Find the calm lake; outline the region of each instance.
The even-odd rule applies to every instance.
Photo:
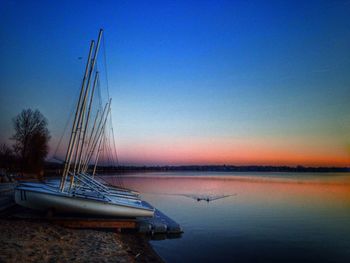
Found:
[[[159,255],[167,262],[330,262],[350,262],[350,174],[342,173],[225,173],[216,172],[159,172],[155,173],[137,173],[122,177],[123,184],[128,187],[140,191],[144,199],[148,201],[180,224],[184,230],[182,238],[150,241],[152,245]],[[109,176],[109,181],[117,180]]]

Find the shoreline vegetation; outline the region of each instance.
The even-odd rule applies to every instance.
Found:
[[[103,174],[118,173],[143,172],[147,172],[186,171],[193,172],[197,171],[202,172],[281,172],[304,173],[311,173],[315,172],[320,173],[343,173],[350,172],[350,167],[307,167],[299,165],[294,167],[290,166],[271,166],[249,165],[245,166],[225,165],[190,165],[168,166],[129,166],[122,165],[118,166],[97,166],[97,173]],[[58,175],[63,168],[62,164],[50,162],[45,163],[45,174],[48,175],[54,174]]]
[[[96,174],[123,174],[143,172],[223,172],[221,173],[230,172],[270,172],[293,173],[350,173],[350,167],[307,167],[299,165],[297,166],[271,166],[249,165],[245,166],[227,165],[189,165],[167,166],[136,166],[121,165],[117,166],[96,166]],[[42,181],[46,177],[61,177],[63,169],[63,164],[55,162],[45,162],[43,169],[40,173],[26,172],[21,172],[21,170],[13,167],[9,168],[0,168],[0,173],[1,175],[0,182],[7,182],[13,180],[10,178],[15,178],[15,180],[37,179]],[[5,179],[4,175],[8,175],[9,179]]]
[[[193,165],[171,166],[127,166],[121,165],[119,166],[97,166],[96,173],[101,175],[106,174],[123,174],[143,172],[223,172],[221,173],[230,172],[271,172],[294,173],[350,173],[350,167],[311,167],[297,166],[293,167],[289,166],[263,166],[255,165],[245,166],[223,165]],[[0,181],[5,183],[14,180],[23,180],[30,179],[43,180],[47,177],[61,177],[63,168],[63,164],[52,162],[46,162],[40,173],[26,172],[21,172],[20,169],[10,168],[0,168]]]

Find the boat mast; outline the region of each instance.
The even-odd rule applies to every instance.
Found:
[[[99,111],[98,109],[96,115],[94,119],[94,123],[91,131],[89,135],[89,138],[88,143],[83,156],[82,163],[82,169],[84,169],[85,164],[87,157],[89,153],[89,150],[91,145],[91,141],[93,137],[95,130],[97,122],[97,121],[99,118],[100,109]]]
[[[99,157],[101,150],[102,142],[106,143],[105,142],[105,131],[103,131],[103,138],[100,140],[97,152],[97,156],[96,157],[94,166],[92,175],[93,179],[96,172],[96,169]]]
[[[82,160],[82,154],[84,149],[84,145],[86,134],[88,127],[90,115],[92,105],[94,94],[95,89],[99,75],[99,72],[96,72],[92,89],[90,97],[89,105],[88,109],[87,114],[85,125],[83,132],[82,144],[81,146],[79,155],[78,162],[79,163],[77,172],[78,174],[81,170]]]
[[[93,146],[98,138],[98,135],[100,130],[102,126],[103,121],[105,117],[106,112],[108,107],[108,103],[107,102],[104,108],[100,119],[95,133],[94,135],[90,135],[94,137],[93,138],[92,143],[88,150],[88,154],[84,162],[84,166],[83,164],[84,170],[88,170],[87,169],[89,162],[90,158],[88,157],[93,154]]]
[[[104,117],[103,124],[101,128],[98,132],[97,137],[92,146],[92,148],[89,156],[87,162],[86,162],[84,171],[86,171],[88,167],[88,165],[92,157],[94,152],[95,152],[96,147],[102,135],[103,130],[104,131],[108,117],[109,113],[110,113],[111,105],[111,99],[110,99],[106,106],[108,105],[108,110],[106,116]]]
[[[67,153],[66,159],[67,159],[61,181],[60,190],[63,191],[68,173],[69,173],[70,166],[72,158],[72,154],[76,143],[78,129],[79,131],[79,137],[76,151],[75,152],[75,160],[76,160],[77,155],[79,146],[79,141],[81,132],[82,122],[82,116],[84,113],[84,109],[86,106],[86,100],[91,80],[91,76],[95,66],[98,52],[103,31],[104,30],[100,29],[97,43],[92,61],[91,58],[91,54],[93,47],[94,42],[92,41],[89,55],[88,64],[87,64],[80,95],[76,113],[72,130],[71,137]],[[71,178],[70,187],[71,187],[74,181],[73,175]],[[77,162],[75,161],[74,165],[74,173],[76,170]],[[84,90],[84,96],[82,105],[81,105],[82,94]],[[86,76],[87,78],[87,84],[85,89]]]
[[[95,67],[100,44],[103,31],[101,28],[98,37],[98,39],[94,54],[91,65],[88,77],[88,79],[85,91],[84,98],[79,117],[78,121],[79,127],[78,125],[79,132],[77,145],[75,157],[74,167],[73,174],[76,174],[78,166],[81,151],[83,147],[84,142],[84,138],[81,139],[83,126],[85,118],[86,106],[87,102],[87,98],[89,94],[91,78]],[[71,177],[71,182],[75,180]]]
[[[90,48],[87,62],[80,92],[79,99],[77,105],[74,119],[70,137],[66,155],[64,163],[64,168],[60,184],[60,190],[63,191],[68,173],[70,167],[72,150],[73,144],[75,144],[75,138],[77,122],[79,111],[83,93],[85,86],[86,79],[88,75],[89,68],[90,66],[92,53],[94,46],[94,42],[92,39],[90,46]]]

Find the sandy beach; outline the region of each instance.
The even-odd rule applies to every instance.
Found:
[[[26,220],[0,219],[0,262],[163,262],[161,259],[153,250],[145,236],[134,234],[128,234],[95,230],[81,230],[64,228],[44,221],[41,222]]]

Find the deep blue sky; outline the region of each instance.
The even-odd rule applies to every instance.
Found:
[[[1,1],[0,6],[0,77],[1,96],[0,139],[5,142],[12,134],[11,119],[25,107],[38,108],[49,119],[53,148],[68,117],[80,85],[90,40],[96,37],[100,27],[104,27],[110,88],[113,99],[113,116],[121,160],[125,163],[179,163],[228,162],[232,163],[343,164],[349,160],[350,120],[350,1]],[[211,151],[211,155],[200,154],[207,149]]]

